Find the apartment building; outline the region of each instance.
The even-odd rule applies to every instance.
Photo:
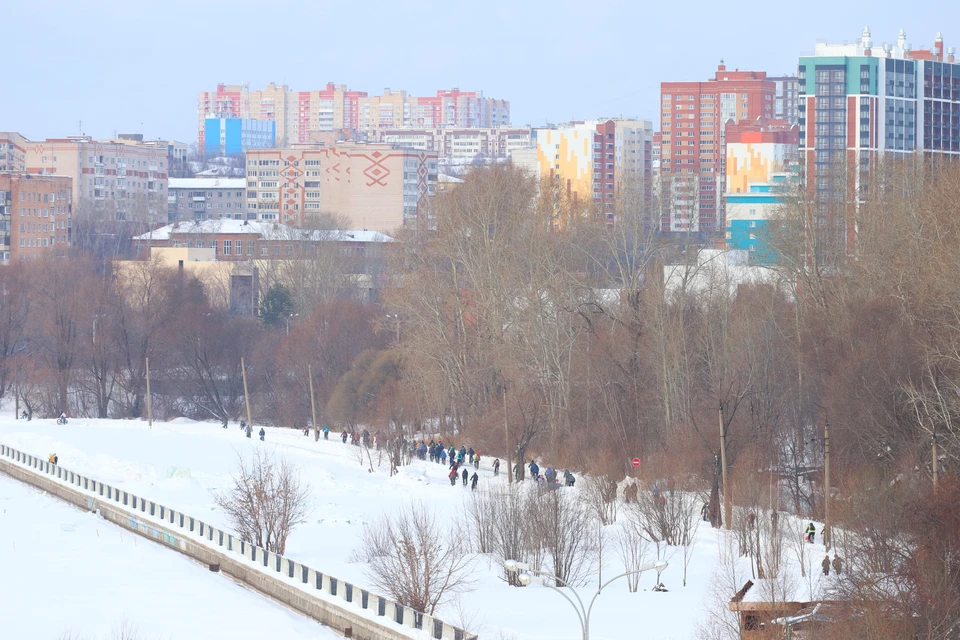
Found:
[[[795,74],[786,76],[772,76],[768,78],[775,86],[775,93],[773,119],[783,121],[793,125],[798,124],[799,90],[799,79]]]
[[[575,203],[585,201],[598,209],[608,223],[615,223],[622,213],[617,210],[627,199],[638,206],[643,206],[641,199],[648,199],[651,191],[653,129],[651,121],[630,119],[607,119],[572,123],[553,128],[536,130],[537,161],[541,178],[550,178],[559,184],[558,191]]]
[[[272,148],[276,146],[276,123],[272,120],[262,120],[247,118],[209,117],[205,119],[205,131],[203,152],[206,157],[213,157],[235,155],[241,154],[249,149]]]
[[[515,150],[530,148],[532,144],[532,129],[527,128],[448,128],[430,129],[402,128],[385,130],[378,133],[377,141],[400,147],[436,152],[441,161],[455,160],[498,159],[509,159]]]
[[[75,136],[64,138],[51,138],[41,141],[28,141],[26,145],[26,168],[29,173],[73,177],[71,200],[75,207],[93,206],[105,210],[109,208],[111,215],[118,221],[135,220],[151,223],[163,222],[167,219],[168,143],[164,141],[146,143],[130,140],[97,141],[88,136]]]
[[[725,220],[727,249],[743,251],[749,263],[763,266],[775,263],[777,258],[770,245],[771,218],[775,218],[791,190],[797,184],[796,173],[799,151],[799,127],[786,121],[761,121],[757,123],[728,124],[726,132]]]
[[[930,156],[960,157],[960,64],[956,59],[954,48],[946,49],[939,33],[930,49],[913,49],[901,29],[895,42],[874,46],[869,28],[865,28],[859,40],[852,44],[817,43],[814,55],[801,57],[799,62],[800,124],[800,148],[805,182],[819,199],[835,198],[860,199],[865,191],[873,164],[886,153],[909,154],[920,152]],[[848,229],[852,240],[852,216]]]
[[[302,227],[310,216],[328,213],[346,216],[353,228],[389,232],[403,226],[423,221],[429,214],[429,200],[435,193],[437,181],[437,154],[433,152],[405,149],[384,144],[340,143],[326,147],[303,145],[284,149],[252,150],[246,154],[248,213],[258,220],[269,220]]]
[[[0,132],[0,171],[17,171],[21,172],[26,171],[26,149],[28,141],[25,137],[15,132]]]
[[[759,118],[774,119],[776,84],[767,77],[765,72],[730,70],[721,62],[713,78],[700,82],[661,82],[661,140],[660,161],[661,231],[712,233],[723,229],[721,198],[724,181],[724,133],[727,122],[755,121]]]
[[[30,174],[25,172],[0,172],[0,264],[26,260],[34,260],[46,257],[66,257],[71,240],[72,222],[72,180],[68,177]]]
[[[381,96],[369,96],[366,92],[349,90],[346,86],[328,83],[323,90],[295,91],[286,86],[270,83],[266,89],[251,91],[247,85],[218,85],[215,91],[200,92],[198,100],[198,147],[203,149],[207,147],[206,118],[270,120],[275,122],[276,144],[281,147],[316,141],[316,132],[337,132],[337,140],[360,138],[375,141],[379,131],[400,128],[442,128],[449,127],[472,128],[493,128],[510,126],[509,101],[484,98],[481,91],[439,90],[435,96],[417,97],[408,95],[406,91],[386,89]]]
[[[230,219],[235,220],[247,220],[246,178],[170,178],[168,184],[168,222]]]

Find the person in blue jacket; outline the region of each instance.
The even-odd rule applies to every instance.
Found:
[[[262,442],[265,438],[265,432],[263,428],[261,428],[259,432],[259,437]]]
[[[534,460],[529,464],[529,469],[532,477],[535,481],[539,481],[539,467]]]
[[[328,440],[330,430],[328,425],[324,424],[323,429],[323,433],[325,441],[326,440]]]

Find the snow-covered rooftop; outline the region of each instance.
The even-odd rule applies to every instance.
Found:
[[[241,190],[246,188],[246,182],[245,178],[224,178],[218,177],[208,178],[168,178],[168,190],[179,189],[220,189]]]
[[[239,235],[243,234],[258,235],[266,239],[277,240],[354,242],[393,242],[392,238],[376,231],[362,230],[306,230],[271,222],[249,221],[226,219],[183,222],[167,225],[135,237],[134,240],[143,241],[158,241],[169,240],[173,234],[216,235],[220,234]]]

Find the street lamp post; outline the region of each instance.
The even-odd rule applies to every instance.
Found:
[[[651,569],[656,569],[658,574],[668,567],[667,561],[653,561],[645,563],[637,570],[625,572],[610,579],[601,585],[594,594],[588,605],[584,605],[583,601],[574,589],[570,589],[577,601],[572,599],[562,590],[548,583],[546,578],[558,583],[563,581],[548,573],[531,569],[528,564],[513,560],[504,561],[504,568],[510,573],[518,573],[517,579],[522,585],[526,586],[534,582],[538,583],[555,591],[565,598],[575,608],[581,627],[583,640],[589,640],[589,631],[590,617],[595,601],[605,587],[621,578],[642,573]]]

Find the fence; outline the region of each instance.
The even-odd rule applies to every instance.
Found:
[[[239,582],[325,625],[339,630],[350,637],[369,639],[405,640],[411,638],[431,638],[441,640],[475,640],[476,637],[433,617],[406,607],[282,556],[253,545],[193,517],[61,467],[43,459],[0,444],[0,472],[45,491],[82,509],[99,513],[103,518],[160,544],[174,549],[212,568],[216,567]]]

